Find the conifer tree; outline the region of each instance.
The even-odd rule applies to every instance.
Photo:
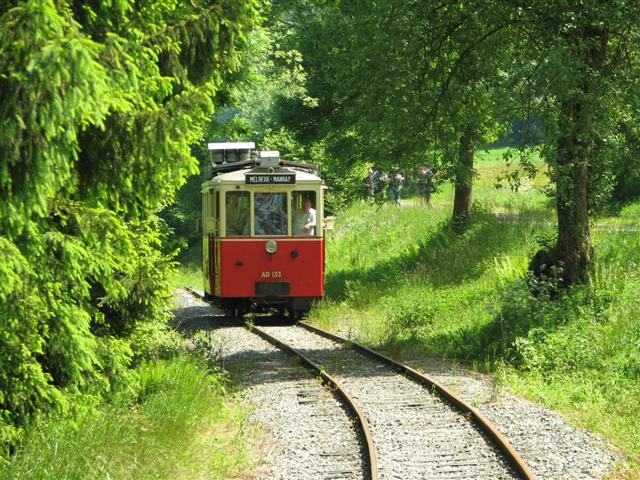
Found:
[[[212,97],[220,86],[223,71],[237,69],[240,61],[238,47],[259,18],[258,0],[182,1],[172,0],[89,2],[38,0],[12,0],[0,6],[0,266],[0,445],[8,448],[19,440],[22,429],[36,411],[48,406],[63,411],[74,410],[78,399],[104,396],[128,381],[127,367],[137,355],[131,348],[131,335],[142,325],[166,320],[167,276],[173,264],[162,250],[163,225],[154,214],[171,200],[175,191],[198,166],[190,151],[213,111]]]

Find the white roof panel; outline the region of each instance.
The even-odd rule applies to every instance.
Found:
[[[229,150],[250,149],[255,149],[255,142],[226,142],[224,143],[208,143],[208,150]]]
[[[260,153],[260,157],[263,158],[279,158],[280,154],[280,152],[278,151],[261,151]]]

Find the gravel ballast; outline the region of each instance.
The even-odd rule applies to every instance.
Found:
[[[421,358],[417,356],[411,359],[405,359],[405,363],[427,374],[436,381],[449,388],[466,401],[474,406],[490,420],[510,442],[532,469],[539,480],[590,480],[601,479],[615,467],[618,456],[605,446],[605,442],[596,435],[571,426],[559,415],[544,407],[518,397],[503,389],[496,389],[491,385],[491,377],[460,368],[450,363],[427,357]]]
[[[335,376],[360,404],[369,420],[378,456],[380,479],[511,479],[518,478],[502,455],[491,442],[469,419],[426,388],[402,375],[387,365],[362,354],[344,345],[322,337],[297,326],[281,326],[269,327],[261,326],[263,330],[300,351],[324,367],[331,374]]]
[[[208,330],[215,340],[216,355],[242,386],[246,400],[254,405],[251,421],[264,426],[264,464],[254,476],[268,479],[365,478],[362,459],[366,460],[361,440],[350,414],[341,403],[295,360],[237,324],[228,323],[220,311],[184,291],[177,291],[176,318],[183,330]],[[363,407],[370,421],[379,458],[381,478],[514,478],[497,453],[487,455],[479,462],[472,453],[476,440],[463,433],[454,449],[442,438],[421,445],[417,432],[427,430],[440,431],[443,437],[451,427],[441,410],[428,405],[430,395],[417,385],[401,391],[387,383],[395,373],[373,369],[370,373],[357,372],[358,367],[345,360],[336,344],[324,338],[311,339],[304,336],[312,334],[297,327],[303,333],[288,334],[290,327],[270,327],[268,332],[288,342],[335,374]],[[491,378],[430,357],[414,356],[404,361],[450,389],[486,416],[505,436],[532,469],[538,479],[601,479],[614,468],[618,458],[597,436],[571,426],[560,416],[549,410],[492,385]],[[419,413],[419,419],[410,427],[405,424],[408,412]],[[452,452],[461,451],[470,461],[452,461]]]
[[[180,289],[177,293],[175,317],[183,331],[209,330],[215,346],[215,352],[222,364],[243,387],[243,397],[254,406],[249,420],[262,426],[264,432],[263,447],[263,465],[254,474],[254,478],[286,480],[297,479],[364,479],[366,470],[362,460],[366,458],[360,437],[349,412],[337,398],[323,387],[317,379],[295,359],[287,355],[242,327],[225,321],[222,312]]]

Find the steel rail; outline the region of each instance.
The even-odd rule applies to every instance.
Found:
[[[457,396],[448,389],[428,376],[412,368],[365,346],[302,321],[296,324],[311,332],[336,342],[350,345],[369,356],[388,364],[411,379],[437,393],[464,414],[468,414],[474,421],[492,440],[523,480],[535,480],[535,475],[530,468],[510,443],[486,417],[478,410]]]
[[[300,358],[307,367],[315,371],[320,377],[324,384],[328,385],[346,402],[356,418],[365,440],[368,459],[369,459],[369,478],[372,480],[379,480],[378,471],[377,454],[368,422],[361,408],[339,381],[324,371],[322,367],[314,362],[299,351],[275,338],[256,326],[245,326],[248,330],[256,334],[278,348],[285,351],[294,356]]]
[[[340,382],[327,373],[322,367],[297,350],[270,335],[258,327],[245,324],[245,328],[249,331],[259,336],[277,348],[301,359],[304,364],[310,369],[316,372],[322,380],[323,384],[327,385],[343,399],[351,410],[357,421],[365,441],[368,459],[369,480],[379,480],[377,455],[370,428],[367,420],[362,409]],[[190,287],[184,287],[184,289],[199,299],[206,301],[204,297]]]

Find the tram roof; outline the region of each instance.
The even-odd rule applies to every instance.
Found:
[[[244,169],[236,170],[226,173],[220,174],[207,181],[203,182],[202,187],[208,187],[220,184],[245,184],[245,174],[257,172],[255,169],[246,168]],[[315,184],[322,183],[322,179],[318,176],[299,169],[291,168],[283,169],[296,175],[295,185],[302,184]],[[286,186],[293,187],[295,184],[285,184],[279,186]]]

